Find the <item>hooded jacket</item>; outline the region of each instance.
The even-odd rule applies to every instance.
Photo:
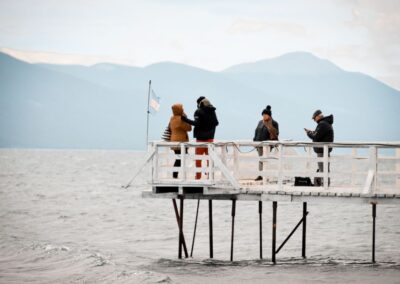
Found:
[[[172,107],[173,116],[171,117],[169,125],[171,132],[171,137],[170,141],[175,142],[185,142],[189,141],[188,134],[186,133],[192,130],[192,129],[191,125],[183,121],[182,117],[184,117],[183,107],[182,104],[174,104]]]
[[[208,99],[205,103],[206,98],[200,104],[199,108],[195,111],[194,116],[194,120],[191,120],[183,116],[182,120],[194,126],[194,138],[199,140],[203,140],[214,139],[216,127],[219,123],[215,112],[216,108],[210,104],[209,105]]]
[[[318,121],[318,124],[315,130],[307,132],[308,137],[314,142],[333,142],[334,140],[334,131],[332,125],[334,120],[333,115],[329,115],[329,116],[324,117]],[[323,148],[315,147],[314,150],[317,153],[323,153]],[[329,152],[331,152],[333,148],[329,148]]]

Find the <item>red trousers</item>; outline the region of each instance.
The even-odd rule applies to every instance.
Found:
[[[195,154],[198,155],[208,155],[208,147],[197,147],[195,151]],[[215,140],[213,139],[209,139],[205,140],[196,140],[196,142],[203,143],[209,142],[213,142]],[[202,160],[196,160],[195,163],[196,163],[196,167],[201,167],[202,165]],[[196,172],[196,179],[201,179],[201,172]],[[208,165],[208,160],[207,162],[207,167]]]

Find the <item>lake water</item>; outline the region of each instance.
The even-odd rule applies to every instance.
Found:
[[[264,201],[263,226],[264,261],[259,261],[258,218],[258,202],[238,202],[236,214],[234,263],[229,262],[230,248],[231,203],[227,201],[214,201],[214,260],[208,259],[208,208],[205,201],[201,202],[198,227],[193,258],[178,260],[178,230],[171,200],[141,199],[141,191],[145,190],[146,174],[139,176],[135,186],[128,189],[121,188],[131,177],[143,154],[139,152],[118,151],[38,150],[0,150],[0,283],[244,283],[400,283],[400,206],[377,205],[376,265],[371,264],[371,246],[372,222],[370,205],[308,204],[307,235],[307,260],[301,258],[301,230],[297,231],[277,256],[278,265],[271,264],[271,230],[272,204]],[[283,241],[302,216],[302,203],[280,203],[278,207],[278,245]],[[197,201],[189,201],[185,202],[184,230],[187,243],[190,250]]]

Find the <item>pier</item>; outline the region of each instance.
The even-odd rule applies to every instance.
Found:
[[[259,258],[263,259],[262,213],[267,204],[271,204],[272,216],[272,252],[271,259],[273,263],[277,263],[277,255],[295,232],[301,227],[302,233],[302,244],[301,257],[306,258],[307,217],[310,213],[307,208],[307,203],[321,203],[325,202],[341,204],[348,203],[371,205],[372,230],[371,261],[375,263],[375,231],[377,212],[377,205],[393,204],[400,205],[400,142],[355,142],[321,143],[286,141],[251,142],[247,141],[227,141],[211,143],[189,143],[155,142],[150,143],[149,151],[135,174],[133,179],[147,166],[149,172],[149,184],[150,190],[142,192],[143,198],[160,198],[172,200],[178,225],[178,258],[189,257],[183,228],[184,208],[184,199],[208,200],[209,226],[209,256],[213,259],[213,200],[225,200],[232,203],[231,220],[231,243],[230,260],[233,261],[234,253],[234,238],[236,202],[242,201],[257,202],[259,217],[259,243],[260,249]],[[299,221],[284,241],[278,246],[276,235],[278,206],[279,202],[303,202],[303,210],[299,214]],[[208,148],[208,155],[196,155],[194,150],[199,147]],[[323,157],[318,158],[312,148],[323,148]],[[196,215],[192,244],[192,255],[197,223]],[[322,163],[324,172],[317,172],[317,163]],[[315,184],[316,179],[323,181],[317,186],[313,186],[309,181]],[[180,167],[174,167],[175,160],[180,160]],[[263,154],[259,157],[257,149],[263,148]],[[200,167],[196,167],[196,160],[202,162]],[[201,179],[196,179],[196,173],[201,173]],[[181,151],[177,156],[172,149]],[[178,173],[177,178],[173,178],[173,172]],[[299,179],[309,183],[298,183]],[[262,177],[258,181],[254,180],[258,176]]]

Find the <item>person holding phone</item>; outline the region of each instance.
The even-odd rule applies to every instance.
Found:
[[[304,128],[307,135],[314,142],[334,142],[334,131],[332,126],[334,119],[332,114],[328,116],[324,117],[321,110],[318,109],[313,113],[312,118],[317,124],[317,128],[313,131],[306,128]],[[316,156],[320,158],[324,156],[324,149],[320,147],[314,147],[314,151],[318,155]],[[323,178],[314,178],[314,186],[323,186]],[[318,172],[324,172],[323,162],[318,162]],[[333,148],[329,148],[328,153],[328,158],[332,149]],[[330,163],[328,163],[328,173],[330,170]],[[330,178],[327,183],[330,184]]]

